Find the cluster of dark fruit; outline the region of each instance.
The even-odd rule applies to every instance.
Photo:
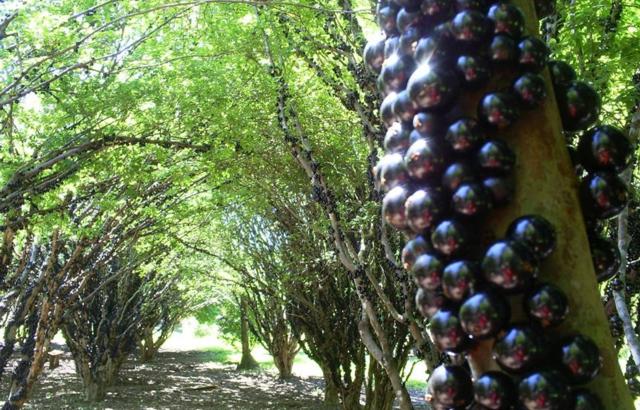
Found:
[[[617,245],[598,234],[598,221],[616,217],[628,203],[628,191],[625,183],[618,175],[630,165],[633,152],[632,144],[622,131],[612,125],[601,125],[589,129],[597,120],[600,110],[600,100],[595,90],[585,83],[577,80],[575,72],[567,63],[555,61],[550,64],[551,77],[561,110],[564,129],[570,132],[583,131],[576,147],[568,147],[577,172],[582,175],[580,187],[580,197],[588,231],[594,267],[599,282],[605,281],[613,277],[618,272],[621,261]]]
[[[519,8],[506,2],[489,4],[483,0],[382,0],[376,13],[384,36],[368,43],[363,56],[369,69],[378,74],[378,88],[384,98],[379,112],[388,131],[384,139],[385,155],[374,169],[378,185],[385,193],[382,210],[386,222],[410,237],[402,253],[404,267],[411,273],[418,288],[415,301],[421,314],[429,320],[429,330],[438,349],[453,354],[468,352],[480,340],[495,339],[494,357],[504,372],[486,372],[473,381],[464,366],[442,365],[430,377],[427,397],[435,409],[508,409],[517,407],[531,410],[554,409],[603,409],[598,397],[577,386],[595,378],[602,363],[597,346],[587,336],[577,335],[559,340],[548,339],[543,330],[561,323],[568,313],[568,299],[554,284],[536,282],[540,260],[549,256],[555,245],[555,229],[542,216],[526,215],[512,222],[505,239],[492,244],[479,260],[473,260],[470,249],[479,219],[493,208],[509,203],[514,187],[511,175],[517,158],[506,142],[490,136],[493,131],[511,126],[524,110],[537,108],[547,96],[545,82],[539,73],[548,65],[548,51],[544,43],[534,37],[524,36],[524,16]],[[554,72],[558,100],[565,129],[574,131],[591,125],[599,111],[598,97],[590,99],[591,88],[571,78],[561,84]],[[508,74],[517,73],[509,89],[486,93],[479,101],[476,118],[462,115],[456,99],[466,91],[486,85],[494,73]],[[507,295],[524,293],[523,308],[531,323],[510,323],[511,313]],[[586,190],[595,203],[590,209],[607,208],[600,199],[604,189]]]

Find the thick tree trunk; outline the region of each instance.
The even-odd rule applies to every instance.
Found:
[[[259,365],[251,353],[251,350],[249,336],[249,326],[247,314],[247,310],[248,308],[246,299],[241,296],[240,310],[241,308],[241,347],[242,353],[241,360],[236,370],[248,370],[258,368]]]
[[[292,370],[295,357],[297,353],[297,350],[293,350],[288,346],[282,346],[273,358],[277,369],[279,374],[279,378],[284,380],[289,379],[293,376]]]
[[[147,363],[151,361],[155,356],[158,350],[154,342],[153,335],[153,328],[149,327],[144,327],[141,331],[139,346],[139,354],[140,359],[143,363]]]
[[[600,374],[588,387],[601,397],[606,409],[613,410],[632,410],[634,406],[620,370],[606,315],[603,308],[591,259],[587,236],[577,192],[577,182],[562,133],[562,127],[548,72],[545,72],[548,96],[543,108],[525,113],[515,126],[497,134],[507,140],[517,155],[515,175],[517,185],[514,200],[509,207],[493,214],[487,225],[494,231],[482,240],[488,242],[504,235],[507,226],[515,217],[532,213],[539,214],[550,220],[558,230],[557,249],[541,266],[541,279],[550,281],[562,288],[569,297],[571,310],[569,318],[555,333],[560,335],[581,332],[589,335],[600,348],[604,365]],[[491,348],[490,341],[482,344],[471,355],[471,366],[477,372],[496,367],[490,356]],[[514,0],[515,4],[521,7],[527,16],[527,28],[530,33],[537,33],[538,29],[533,0]],[[480,94],[465,99],[465,110],[470,113],[474,112]],[[501,87],[505,79],[499,78],[492,88]]]

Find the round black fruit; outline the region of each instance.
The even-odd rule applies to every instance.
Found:
[[[555,229],[551,223],[543,217],[538,215],[525,215],[514,220],[507,229],[507,236],[511,239],[525,245],[528,250],[538,259],[547,258],[553,251],[556,244],[556,234]]]
[[[451,10],[452,5],[450,0],[423,0],[420,9],[423,15],[428,18],[429,22],[432,24],[435,22],[440,22],[448,16]]]
[[[576,73],[574,69],[567,63],[563,61],[553,60],[555,61],[550,61],[548,65],[550,72],[553,85],[557,88],[559,87],[568,86],[576,80]]]
[[[577,81],[570,84],[557,90],[558,107],[560,111],[564,129],[568,131],[574,131],[583,130],[587,128],[597,121],[600,112],[601,104],[599,96],[593,88],[586,83]]]
[[[526,294],[523,301],[524,305],[524,309],[529,318],[544,327],[554,326],[563,322],[567,315],[569,310],[569,305],[568,298],[562,290],[552,284],[546,283],[542,283],[535,287]]]
[[[482,184],[474,183],[462,183],[453,194],[451,200],[454,211],[459,215],[467,217],[473,217],[483,214],[489,210],[492,206],[491,195]]]
[[[394,7],[390,6],[382,7],[378,10],[377,17],[378,23],[380,27],[385,33],[388,37],[397,34],[397,29],[396,24],[398,9]]]
[[[477,293],[466,300],[460,308],[459,315],[463,330],[472,337],[476,339],[484,339],[492,337],[498,334],[508,323],[510,316],[510,309],[508,303],[504,297],[497,293],[485,291]]]
[[[414,129],[425,136],[434,137],[440,132],[441,126],[440,120],[436,114],[424,112],[417,112],[413,118],[413,123]]]
[[[485,40],[490,31],[490,22],[483,13],[473,10],[464,10],[455,15],[451,23],[451,31],[455,39],[461,42],[476,44]]]
[[[525,108],[532,109],[538,107],[543,102],[546,97],[546,89],[544,79],[539,74],[531,73],[525,73],[514,81],[513,89],[515,94],[520,102]]]
[[[485,95],[481,100],[478,109],[479,118],[488,125],[497,128],[505,128],[513,124],[519,117],[519,111],[517,107],[517,101],[513,94],[497,92]]]
[[[617,244],[613,242],[597,236],[590,236],[589,240],[592,260],[596,276],[598,282],[603,282],[612,278],[618,273],[621,263],[621,256]]]
[[[444,265],[440,258],[433,254],[427,253],[419,256],[416,260],[411,271],[414,281],[417,286],[427,290],[435,290],[440,287],[441,284]]]
[[[421,64],[411,76],[407,85],[407,88],[412,99],[421,108],[431,110],[445,109],[454,101],[458,94],[459,88],[459,84],[457,78],[450,72],[443,71],[437,67],[432,67],[427,64]]]
[[[605,408],[598,396],[584,388],[581,388],[573,390],[572,395],[573,405],[571,408],[574,410],[605,410]]]
[[[514,188],[512,180],[506,177],[497,176],[499,177],[491,177],[485,178],[482,182],[486,189],[487,188],[491,195],[493,202],[494,207],[506,205],[508,203],[509,203],[514,193]]]
[[[434,229],[431,236],[431,241],[434,248],[444,255],[451,256],[461,253],[467,245],[469,241],[469,234],[463,224],[458,221],[451,219],[440,222]]]
[[[421,315],[425,318],[429,318],[436,314],[445,304],[447,301],[444,295],[441,290],[432,291],[419,288],[416,293],[415,300],[417,309]]]
[[[602,366],[602,359],[599,349],[593,340],[583,335],[577,335],[566,339],[561,344],[559,350],[559,360],[562,365],[563,371],[568,378],[569,382],[573,384],[584,384],[594,379],[599,372]]]
[[[548,62],[549,50],[545,43],[541,40],[535,37],[524,37],[518,44],[518,63],[521,68],[529,72],[538,72],[545,68]]]
[[[441,308],[438,312],[433,315],[429,322],[429,328],[432,336],[437,348],[441,351],[455,353],[461,352],[467,344],[468,337],[463,331],[458,317],[455,311],[451,309]]]
[[[600,219],[605,219],[613,217],[619,214],[624,208],[628,201],[628,193],[626,185],[618,176],[612,173],[601,172],[588,175],[582,182],[580,188],[581,200],[584,212],[588,215]]]
[[[473,293],[476,285],[478,268],[474,262],[466,260],[460,260],[449,264],[444,269],[442,277],[442,286],[444,294],[451,300],[457,302],[461,302]]]
[[[464,162],[454,162],[447,167],[444,172],[442,178],[442,185],[452,192],[456,191],[461,184],[472,182],[475,180],[473,168],[468,163]]]
[[[519,39],[523,32],[524,28],[524,15],[520,9],[520,8],[512,4],[502,2],[492,5],[490,8],[487,15],[494,22],[494,33],[499,34],[506,34],[515,39]]]
[[[427,391],[427,400],[436,404],[451,407],[460,407],[470,404],[473,398],[473,389],[471,377],[467,370],[460,366],[441,365],[434,370],[428,382]]]
[[[480,11],[481,12],[485,12],[487,7],[487,1],[483,0],[456,0],[455,2],[457,11],[472,10]]]
[[[403,156],[398,153],[386,155],[380,160],[377,168],[379,173],[381,186],[388,191],[396,187],[404,185],[409,182],[409,175],[406,169]]]
[[[509,174],[512,171],[516,161],[515,154],[509,147],[507,143],[501,140],[493,139],[488,141],[487,141],[481,146],[476,155],[477,165],[484,171],[492,174],[501,175]]]
[[[379,74],[381,70],[382,66],[384,62],[384,52],[385,42],[384,38],[380,38],[369,41],[365,47],[364,52],[364,60],[366,65],[368,69],[377,74]]]
[[[407,151],[404,158],[405,164],[407,171],[412,178],[419,181],[432,177],[440,172],[444,165],[444,157],[434,138],[421,138],[414,142]]]
[[[387,131],[384,140],[384,147],[387,154],[398,153],[404,154],[405,151],[409,148],[410,144],[410,140],[409,136],[412,129],[404,126],[399,123],[394,123]]]
[[[505,374],[498,371],[489,371],[479,376],[474,383],[474,394],[475,402],[483,406],[487,409],[496,410],[505,410],[509,409],[516,403],[517,397],[517,392],[516,387],[510,377]]]
[[[396,100],[399,94],[392,92],[387,95],[383,100],[380,107],[380,115],[382,120],[386,127],[390,127],[393,123],[397,121],[393,108]]]
[[[398,186],[388,192],[383,199],[382,210],[385,221],[397,229],[402,230],[407,229],[407,222],[405,214],[405,203],[409,193],[404,187]]]
[[[410,28],[419,25],[421,21],[421,14],[419,10],[411,10],[403,8],[397,13],[396,22],[396,27],[399,32],[403,34]]]
[[[506,371],[513,373],[519,373],[527,370],[540,364],[544,358],[545,353],[544,348],[544,341],[541,329],[525,324],[519,324],[508,327],[503,335],[497,339],[493,349],[493,355],[498,364]]]
[[[430,252],[432,248],[430,242],[426,240],[423,236],[418,235],[407,242],[402,251],[401,256],[402,261],[404,269],[410,272],[417,258],[421,255]]]
[[[433,226],[443,215],[445,211],[445,203],[441,195],[436,191],[432,189],[418,189],[408,198],[405,204],[407,222],[409,227],[416,233],[420,233]]]
[[[504,34],[498,34],[493,37],[489,45],[489,57],[492,62],[499,65],[508,65],[516,62],[518,55],[518,50],[516,42],[509,36]]]
[[[540,371],[533,373],[522,379],[519,385],[519,400],[526,410],[567,410],[570,402],[570,392],[562,376],[556,372],[550,371]]]
[[[445,139],[454,151],[462,154],[470,152],[478,147],[478,146],[486,137],[476,119],[470,118],[462,118],[452,123],[449,127],[445,135]]]
[[[385,90],[400,92],[406,87],[410,77],[415,69],[415,62],[412,56],[402,54],[394,53],[385,60],[381,70],[380,77]]]
[[[441,66],[450,64],[453,59],[453,55],[450,49],[443,44],[444,42],[439,40],[434,36],[430,36],[426,37],[423,37],[418,40],[414,53],[416,62],[420,65],[424,65],[425,64],[431,67]]]
[[[526,248],[517,242],[508,240],[495,242],[487,251],[482,261],[481,269],[486,280],[506,291],[513,292],[518,292],[524,290],[532,281],[537,275],[538,271],[536,261]]]
[[[398,120],[404,124],[408,122],[409,126],[410,126],[414,116],[417,112],[417,107],[410,97],[408,91],[404,90],[398,93],[392,107],[393,113]]]
[[[482,56],[468,55],[463,55],[458,57],[456,67],[462,78],[464,85],[471,89],[482,86],[490,79],[492,71],[488,59]]]
[[[592,129],[584,133],[581,137],[579,142],[577,151],[580,164],[590,171],[602,170],[620,173],[630,164],[633,153],[633,147],[630,141],[622,131],[615,127],[607,125],[603,125]]]

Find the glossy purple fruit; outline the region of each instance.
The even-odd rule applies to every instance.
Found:
[[[378,169],[380,177],[380,183],[383,189],[387,191],[399,186],[406,185],[409,181],[409,175],[405,166],[403,156],[398,153],[386,155],[379,161]]]
[[[461,260],[450,263],[443,269],[442,283],[443,293],[451,300],[457,302],[461,302],[474,292],[477,280],[479,268],[474,262],[466,260]]]
[[[423,15],[428,19],[429,23],[440,22],[449,16],[452,9],[452,5],[450,0],[423,0],[420,9]]]
[[[466,300],[462,305],[459,312],[459,316],[463,330],[472,337],[476,339],[484,339],[492,337],[498,334],[508,323],[510,316],[510,309],[507,301],[502,295],[492,292],[479,292]]]
[[[421,37],[417,43],[415,49],[415,59],[419,65],[425,64],[433,67],[449,65],[453,62],[454,55],[451,49],[446,45],[444,41],[439,41],[435,36]]]
[[[554,87],[568,86],[576,80],[576,74],[574,69],[567,63],[563,61],[553,60],[555,61],[550,61],[548,65]]]
[[[474,383],[474,394],[475,402],[483,406],[487,409],[494,410],[505,410],[509,409],[516,403],[517,397],[517,389],[510,377],[503,373],[498,371],[490,371],[480,375]]]
[[[569,311],[569,305],[568,298],[562,290],[552,284],[546,283],[542,283],[530,290],[525,296],[523,302],[525,312],[529,318],[538,323],[544,327],[554,326],[563,322]]]
[[[558,358],[564,373],[571,384],[584,384],[594,379],[599,372],[602,366],[602,359],[599,349],[593,340],[583,335],[577,335],[566,339],[560,345]]]
[[[488,6],[487,1],[483,0],[455,0],[456,9],[458,12],[466,10],[473,10],[483,12],[485,12]]]
[[[580,188],[581,203],[585,214],[600,219],[605,219],[613,217],[619,214],[624,208],[628,201],[628,193],[626,185],[618,176],[612,173],[602,172],[598,172],[590,175],[583,179]]]
[[[499,65],[507,65],[515,63],[518,57],[518,50],[516,42],[508,35],[504,34],[499,34],[494,36],[489,44],[489,57],[492,62]]]
[[[429,328],[435,344],[437,348],[441,351],[454,353],[461,352],[467,344],[468,336],[463,331],[458,317],[455,310],[443,308],[432,316],[429,322]]]
[[[419,288],[416,293],[415,299],[417,311],[425,318],[430,318],[440,309],[446,304],[447,300],[441,290],[430,291]]]
[[[459,84],[457,79],[452,72],[443,71],[436,67],[432,67],[427,64],[423,64],[416,69],[411,76],[407,85],[407,88],[411,97],[420,108],[432,110],[444,109],[453,103],[458,94],[459,88]]]
[[[440,286],[442,278],[442,274],[444,267],[442,260],[437,255],[430,253],[419,255],[412,268],[411,273],[417,286],[427,290],[436,290]]]
[[[410,141],[409,136],[412,129],[401,125],[400,123],[394,123],[387,131],[384,140],[384,146],[386,154],[399,153],[403,154],[408,149],[410,145]]]
[[[385,33],[388,36],[392,36],[398,33],[396,23],[398,8],[390,6],[386,6],[379,9],[377,13],[377,20],[380,27]]]
[[[422,2],[422,0],[393,0],[398,6],[404,8],[408,10],[414,11],[419,9]]]
[[[427,389],[427,400],[435,404],[451,407],[460,407],[470,404],[473,398],[473,389],[471,377],[467,370],[460,366],[442,365],[435,369],[429,379]]]
[[[466,247],[470,239],[469,234],[463,224],[458,221],[451,219],[440,222],[434,229],[431,236],[431,241],[434,248],[444,255],[451,256],[458,254]]]
[[[451,30],[455,39],[461,42],[476,44],[485,40],[490,32],[490,22],[483,13],[473,10],[464,10],[455,15],[451,23]]]
[[[621,263],[621,256],[617,244],[613,242],[597,236],[590,236],[589,240],[592,260],[596,276],[598,282],[603,282],[612,278],[618,273]]]
[[[459,215],[469,217],[477,216],[483,214],[489,210],[492,206],[491,195],[482,184],[476,183],[463,183],[454,192],[451,200],[454,212]]]
[[[577,81],[571,83],[567,86],[557,90],[556,95],[564,129],[568,131],[574,131],[583,130],[594,124],[597,120],[600,112],[601,104],[599,96],[593,88],[586,83]]]
[[[482,261],[481,267],[486,280],[506,291],[513,292],[518,292],[524,290],[532,281],[537,276],[538,270],[536,262],[529,252],[521,245],[513,241],[503,240],[495,243],[489,247]]]
[[[633,147],[630,141],[622,131],[615,127],[607,125],[603,125],[587,131],[581,137],[577,148],[578,160],[587,170],[592,171],[601,170],[619,173],[629,166],[633,153]]]
[[[519,77],[518,77],[514,83],[513,88],[514,93],[520,102],[525,108],[532,109],[540,106],[546,97],[546,88],[544,78],[538,74],[532,73],[526,73]]]
[[[513,169],[516,160],[514,152],[509,147],[507,143],[501,140],[493,139],[486,142],[481,146],[476,155],[476,159],[478,166],[484,171],[496,175],[502,175],[509,174]]]
[[[436,114],[424,112],[418,112],[413,118],[413,125],[416,131],[420,132],[422,134],[432,137],[436,136],[440,132],[441,128],[441,122],[439,118]]]
[[[597,395],[591,392],[584,388],[579,388],[572,391],[572,405],[571,409],[576,410],[606,410],[600,399]]]
[[[392,106],[392,110],[396,118],[402,123],[408,123],[410,126],[414,116],[417,112],[417,107],[409,96],[408,91],[404,90],[397,94],[397,96]],[[411,130],[409,128],[409,133]]]
[[[386,59],[390,58],[392,55],[397,54],[400,52],[400,37],[398,36],[394,36],[392,37],[388,37],[385,42],[385,48],[384,52],[385,58]]]
[[[444,159],[442,151],[435,140],[431,138],[427,139],[419,139],[410,146],[405,155],[405,165],[408,172],[411,177],[416,180],[421,181],[434,176],[441,171],[444,165]]]
[[[419,25],[421,22],[421,14],[419,10],[409,10],[405,8],[401,8],[397,14],[396,21],[396,27],[398,31],[402,34],[409,28]]]
[[[382,66],[384,62],[384,52],[385,42],[384,38],[379,38],[368,42],[364,50],[364,60],[366,65],[368,69],[377,74],[379,74],[381,70]]]
[[[557,372],[549,371],[536,371],[521,380],[519,384],[519,400],[522,406],[528,410],[568,410],[570,401],[570,391],[563,378]]]
[[[385,221],[397,229],[402,230],[407,228],[407,222],[405,214],[405,203],[409,193],[404,187],[398,186],[388,192],[383,199],[382,210]]]
[[[477,148],[478,146],[486,137],[478,122],[474,118],[465,117],[454,122],[449,126],[445,135],[445,139],[454,151],[462,154],[467,153]]]
[[[413,57],[408,55],[402,55],[395,53],[386,59],[381,70],[380,77],[385,88],[391,91],[400,92],[406,87],[410,77],[414,71],[416,66]]]
[[[491,177],[485,178],[482,182],[491,194],[494,207],[505,205],[511,201],[514,193],[514,185],[512,180],[507,177],[497,176],[499,177]]]
[[[479,118],[488,125],[497,128],[505,128],[513,124],[519,117],[519,110],[517,106],[517,101],[514,95],[508,93],[496,92],[494,93],[486,94],[481,100],[478,109]]]
[[[494,3],[489,9],[487,14],[494,24],[494,33],[499,34],[506,34],[515,39],[519,39],[523,32],[524,28],[524,15],[518,6],[508,3]]]
[[[409,227],[416,233],[420,233],[433,226],[444,215],[446,203],[441,194],[432,189],[418,189],[408,198],[405,204],[407,222]]]
[[[418,43],[422,36],[423,30],[420,26],[411,26],[406,28],[399,38],[399,49],[401,53],[410,56],[414,56],[417,48]]]
[[[458,57],[456,64],[457,71],[459,72],[466,87],[471,89],[482,86],[490,79],[492,71],[488,59],[482,56],[470,55],[463,55]]]
[[[447,167],[444,172],[442,178],[442,185],[451,192],[455,192],[462,183],[469,183],[475,181],[475,173],[471,166],[466,162],[454,162]]]
[[[393,107],[398,96],[398,93],[392,92],[385,97],[381,104],[380,109],[380,115],[383,122],[385,126],[390,127],[393,123],[397,121],[396,117],[393,111]]]
[[[536,258],[540,259],[548,257],[553,251],[556,245],[556,234],[554,226],[548,220],[541,216],[537,215],[525,215],[514,220],[507,229],[507,237],[524,245]]]
[[[535,37],[524,37],[518,44],[518,63],[521,68],[530,72],[536,73],[547,67],[549,51],[545,43],[541,40]]]
[[[541,329],[527,324],[510,325],[505,331],[503,335],[497,339],[493,348],[493,356],[497,363],[506,371],[513,373],[519,373],[535,367],[541,363],[545,356],[545,343]]]
[[[421,255],[430,252],[432,249],[430,242],[420,235],[418,235],[407,242],[402,251],[401,256],[402,261],[404,269],[410,272],[417,258]]]

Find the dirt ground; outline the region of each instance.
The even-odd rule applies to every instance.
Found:
[[[98,405],[90,405],[83,399],[81,382],[76,376],[72,361],[68,353],[62,358],[60,367],[52,371],[46,369],[31,399],[25,408],[32,409],[150,410],[179,409],[231,409],[240,410],[330,409],[322,404],[323,380],[317,377],[297,378],[287,382],[278,381],[271,372],[235,372],[235,364],[216,361],[213,353],[202,351],[161,351],[155,360],[148,364],[143,364],[130,360],[124,367],[116,384],[110,388],[106,400]],[[6,393],[6,386],[2,386],[3,397]],[[414,392],[418,404],[419,392]]]

